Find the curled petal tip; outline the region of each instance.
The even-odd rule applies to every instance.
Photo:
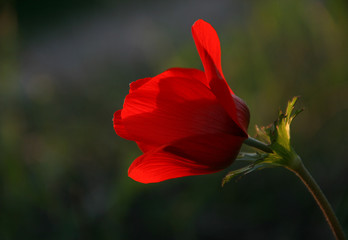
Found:
[[[211,25],[202,19],[198,19],[194,22],[193,26],[197,25],[198,24],[208,24]]]

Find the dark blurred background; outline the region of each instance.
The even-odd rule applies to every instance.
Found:
[[[133,159],[141,154],[134,143],[120,138],[114,132],[112,124],[113,112],[121,108],[130,82],[146,77],[156,75],[171,67],[189,67],[202,68],[191,34],[191,26],[199,17],[210,22],[218,32],[222,46],[222,67],[232,89],[249,104],[251,115],[250,134],[254,135],[254,124],[266,125],[275,120],[279,107],[283,108],[291,97],[301,95],[299,106],[306,109],[294,122],[292,129],[293,145],[331,202],[347,234],[348,230],[348,125],[348,3],[344,0],[321,1],[313,0],[248,1],[214,0],[141,1],[81,0],[77,1],[59,0],[44,1],[40,0],[0,0],[0,239],[170,239],[194,240],[217,239],[334,239],[318,207],[303,185],[292,173],[280,168],[260,171],[220,187],[221,179],[229,170],[210,175],[181,178],[148,185],[138,183],[127,177],[127,170]],[[235,163],[230,169],[240,167],[241,163]]]

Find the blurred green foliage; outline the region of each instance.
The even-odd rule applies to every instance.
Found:
[[[106,0],[101,3],[92,0],[73,3],[66,1],[9,1],[1,4],[0,19],[0,239],[231,239],[328,239],[332,237],[323,217],[309,194],[295,176],[283,169],[265,170],[249,175],[236,183],[232,182],[220,189],[220,182],[226,171],[210,175],[182,178],[156,184],[144,185],[127,178],[127,167],[140,153],[135,144],[115,136],[111,121],[113,112],[120,108],[131,81],[159,73],[170,67],[202,67],[189,32],[192,22],[188,22],[185,39],[175,46],[164,59],[154,62],[136,62],[129,66],[112,64],[103,66],[100,71],[82,82],[66,81],[63,76],[37,75],[28,86],[21,79],[21,51],[28,40],[36,34],[56,27],[57,22],[68,24],[66,16],[73,14],[82,15],[94,8],[108,6]],[[295,95],[301,95],[300,103],[307,109],[294,122],[292,132],[294,146],[334,207],[344,228],[348,232],[347,146],[348,140],[348,66],[348,5],[344,0],[320,1],[283,0],[279,1],[255,1],[248,3],[244,14],[236,25],[233,17],[218,25],[202,16],[216,28],[222,42],[222,67],[232,89],[248,103],[251,113],[250,135],[254,133],[253,124],[266,125],[276,119],[278,107],[284,107],[288,99]],[[117,7],[122,8],[124,2],[118,2]],[[239,162],[230,168],[241,167]],[[61,7],[54,5],[59,2]]]

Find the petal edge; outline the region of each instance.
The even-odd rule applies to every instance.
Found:
[[[128,171],[128,174],[133,180],[144,183],[152,183],[180,177],[213,173],[220,171],[230,165],[236,157],[245,138],[226,134],[217,134],[212,135],[199,135],[179,140],[170,144],[144,154],[133,161]]]

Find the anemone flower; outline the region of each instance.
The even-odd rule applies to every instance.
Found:
[[[250,116],[248,107],[229,87],[224,77],[221,66],[221,55],[219,38],[213,27],[208,23],[202,20],[197,20],[192,27],[192,34],[205,71],[187,68],[172,68],[154,77],[140,79],[130,84],[130,90],[124,101],[123,109],[116,111],[113,119],[114,129],[120,137],[136,142],[143,154],[134,160],[128,171],[128,176],[139,182],[146,183],[160,182],[169,179],[180,177],[213,173],[226,168],[236,159],[242,144],[248,137],[247,130]]]

